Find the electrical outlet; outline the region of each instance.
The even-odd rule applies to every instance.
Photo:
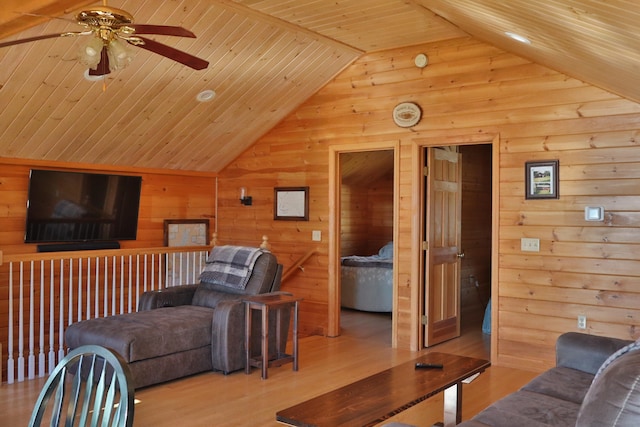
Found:
[[[578,315],[577,326],[580,329],[586,329],[586,324],[587,320],[585,315]]]
[[[540,250],[540,240],[537,238],[521,238],[521,251],[535,252],[539,252]]]

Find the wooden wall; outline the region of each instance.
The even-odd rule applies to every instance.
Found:
[[[137,239],[133,241],[120,241],[123,248],[139,248],[163,246],[163,219],[210,219],[210,230],[214,229],[216,180],[215,174],[195,173],[178,173],[167,170],[150,170],[118,169],[97,165],[44,162],[0,158],[0,220],[3,224],[0,228],[0,249],[8,254],[28,253],[36,251],[36,245],[23,243],[26,214],[26,207],[30,168],[36,168],[138,175],[142,176],[142,182]]]
[[[368,220],[366,216],[368,193],[362,191],[356,186],[346,185],[342,185],[341,190],[341,220],[340,227],[341,241],[340,256],[359,255],[370,255],[368,252]]]
[[[220,173],[220,229],[242,241],[264,233],[271,237],[272,248],[286,267],[312,248],[318,251],[284,287],[304,298],[300,320],[304,331],[326,332],[328,324],[328,219],[329,146],[347,144],[399,143],[398,208],[398,308],[393,319],[398,347],[416,349],[419,344],[417,273],[415,259],[416,223],[411,215],[415,206],[416,144],[442,145],[497,141],[497,169],[493,171],[493,189],[497,202],[493,289],[494,322],[493,363],[540,370],[554,364],[554,341],[561,332],[576,330],[577,314],[587,315],[587,333],[636,339],[640,313],[639,204],[640,152],[637,146],[640,112],[638,104],[473,39],[466,38],[369,54],[360,58]],[[529,160],[560,160],[560,200],[524,200],[524,163]],[[309,186],[312,190],[309,222],[272,221],[273,186]],[[390,117],[393,107],[401,101],[416,101],[424,111],[421,122],[411,129],[396,128]],[[605,223],[584,222],[583,210],[586,205],[604,206],[607,212]],[[253,207],[242,207],[237,200],[237,189],[242,184],[252,189],[255,202]],[[521,237],[539,237],[542,246],[539,253],[520,252]],[[430,57],[429,66],[420,70],[413,65],[413,57],[422,51]],[[322,230],[323,242],[311,242],[311,230]]]
[[[341,256],[356,255],[366,256],[377,254],[380,248],[393,239],[393,164],[390,164],[390,174],[366,185],[358,184],[342,185],[341,194],[341,223],[340,227],[341,239]]]

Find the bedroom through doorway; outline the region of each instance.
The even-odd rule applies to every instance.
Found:
[[[340,153],[340,216],[340,269],[341,333],[361,339],[376,339],[390,346],[392,338],[393,276],[392,256],[393,252],[394,208],[394,150],[389,149],[370,151],[346,152]]]

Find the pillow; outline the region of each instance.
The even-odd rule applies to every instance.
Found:
[[[604,426],[609,427],[636,427],[640,418],[640,350],[636,349],[624,352],[613,359],[594,379],[582,403],[577,418],[576,427]]]
[[[381,248],[378,253],[378,255],[382,258],[392,258],[393,256],[393,242],[389,242]]]

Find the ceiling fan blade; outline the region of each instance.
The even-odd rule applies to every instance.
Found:
[[[135,29],[135,34],[150,34],[165,35],[183,37],[196,38],[196,35],[192,32],[184,28],[175,26],[158,25],[136,24],[126,24],[126,26]]]
[[[31,42],[46,39],[52,38],[61,37],[68,35],[70,33],[60,33],[56,34],[51,34],[32,37],[28,38],[13,40],[14,41],[4,42],[0,43],[0,48],[19,44]]]
[[[95,69],[89,68],[89,76],[102,76],[110,74],[110,68],[109,64],[108,51],[106,45],[101,52],[101,58],[98,64]]]
[[[201,70],[207,68],[209,64],[207,61],[171,47],[160,43],[153,40],[142,37],[138,37],[145,42],[142,44],[135,44],[136,46],[163,56],[185,65],[196,70]]]

